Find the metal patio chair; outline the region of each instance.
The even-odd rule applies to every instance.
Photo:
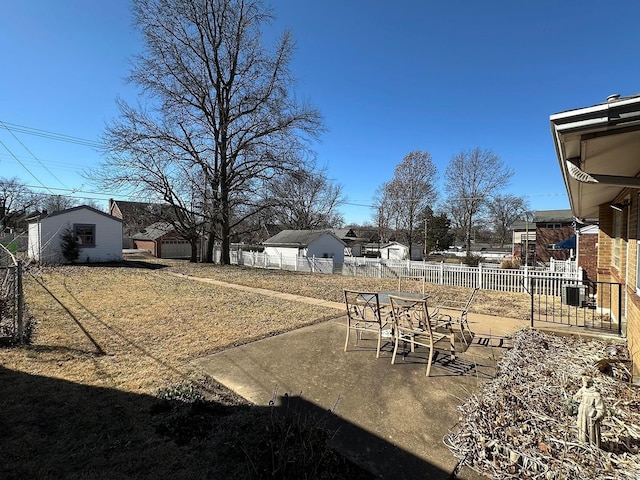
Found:
[[[346,352],[348,348],[350,335],[352,329],[356,334],[356,344],[357,346],[364,333],[371,333],[377,336],[376,358],[379,358],[380,353],[383,330],[387,325],[387,321],[383,318],[377,292],[364,292],[344,289],[344,293],[347,312],[347,331],[344,350]]]
[[[429,352],[426,374],[427,378],[430,374],[435,345],[441,340],[452,339],[451,335],[440,333],[436,331],[428,310],[426,298],[419,300],[390,295],[392,312],[394,323],[394,349],[391,363],[394,365],[400,341],[410,345],[410,351],[414,353],[416,345],[428,348]]]
[[[469,332],[470,338],[473,338],[474,333],[469,327],[467,315],[472,304],[479,289],[477,287],[472,290],[470,295],[466,301],[448,301],[438,306],[434,315],[434,319],[438,322],[443,321],[449,324],[457,326],[459,328],[463,342],[468,346],[468,342],[465,335],[465,330]]]

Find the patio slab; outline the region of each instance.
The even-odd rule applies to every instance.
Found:
[[[458,407],[465,399],[493,377],[497,360],[509,345],[508,335],[528,325],[525,321],[488,316],[469,314],[470,325],[476,334],[470,346],[451,363],[445,347],[435,356],[430,377],[426,377],[426,360],[419,350],[391,365],[392,343],[385,344],[379,358],[375,359],[375,340],[363,340],[358,347],[351,345],[348,352],[343,352],[346,318],[339,318],[227,350],[193,361],[201,370],[246,399],[259,406],[295,402],[311,411],[324,412],[328,427],[337,430],[333,442],[336,449],[380,478],[409,479],[423,478],[444,479],[456,478],[469,480],[481,477],[469,469],[457,470],[458,461],[443,443],[443,438],[458,420]],[[457,341],[457,350],[464,346]]]

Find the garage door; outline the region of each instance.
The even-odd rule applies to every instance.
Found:
[[[161,253],[161,258],[190,258],[191,252],[191,248],[189,242],[182,240],[165,240],[162,242]]]

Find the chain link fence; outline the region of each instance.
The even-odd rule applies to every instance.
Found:
[[[30,329],[25,321],[24,295],[22,281],[23,267],[23,263],[17,259],[11,251],[1,243],[0,246],[0,343],[5,344],[27,343]]]

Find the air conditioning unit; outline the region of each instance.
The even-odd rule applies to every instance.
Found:
[[[562,303],[567,305],[581,307],[586,298],[586,286],[577,284],[564,284],[561,291]]]

